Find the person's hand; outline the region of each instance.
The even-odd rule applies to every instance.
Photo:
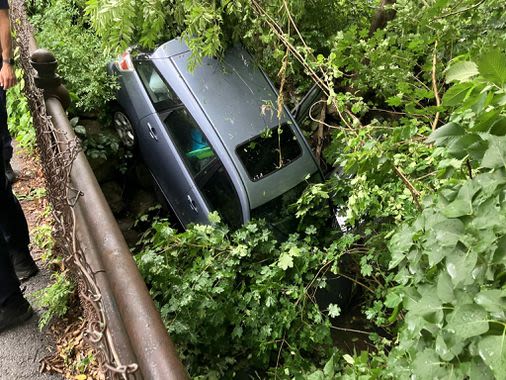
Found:
[[[7,64],[4,64],[1,69],[0,72],[0,86],[5,90],[6,90],[10,88],[16,84],[16,79],[14,69],[11,65]]]

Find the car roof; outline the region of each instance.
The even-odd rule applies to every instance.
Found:
[[[271,128],[280,124],[277,117],[277,96],[268,80],[258,68],[247,51],[239,46],[235,46],[227,50],[223,59],[204,58],[202,63],[196,66],[192,73],[188,68],[189,60],[192,53],[180,39],[169,41],[156,50],[152,57],[157,58],[166,57],[171,60],[217,131],[222,138],[225,145],[233,149],[238,145],[258,135],[267,128]],[[281,118],[282,123],[290,121],[284,112]]]
[[[169,60],[175,68],[207,117],[216,133],[230,156],[234,157],[233,162],[241,162],[235,151],[238,146],[262,133],[267,129],[286,123],[290,125],[303,151],[302,157],[280,170],[253,183],[243,166],[236,165],[248,193],[251,209],[256,207],[287,191],[302,181],[307,174],[311,174],[318,170],[315,162],[303,137],[284,107],[279,120],[277,114],[277,92],[246,50],[237,44],[226,51],[223,59],[206,58],[192,71],[188,70],[191,51],[181,39],[174,39],[160,46],[151,56],[156,65],[163,65],[165,60]],[[175,78],[166,78],[170,84]]]

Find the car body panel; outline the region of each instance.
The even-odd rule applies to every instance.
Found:
[[[177,97],[187,116],[200,131],[213,152],[208,162],[218,162],[221,169],[216,173],[225,171],[239,200],[242,223],[248,221],[252,210],[292,189],[310,175],[319,172],[319,168],[306,141],[289,112],[284,107],[279,121],[277,115],[277,94],[271,83],[245,50],[238,46],[227,51],[223,60],[205,57],[192,73],[188,68],[190,52],[182,40],[176,39],[163,44],[150,55],[143,54],[133,61],[135,66],[137,62],[149,62],[170,89]],[[208,214],[213,208],[203,194],[201,179],[197,178],[187,153],[182,150],[171,126],[175,107],[171,104],[160,110],[159,103],[153,104],[152,83],[146,84],[144,73],[142,79],[137,70],[121,71],[113,64],[109,70],[118,75],[121,87],[118,93],[118,101],[133,124],[142,156],[161,190],[183,225],[191,223],[208,223]],[[260,178],[251,179],[236,150],[238,146],[256,137],[267,129],[275,128],[280,124],[291,129],[301,149],[300,156],[282,168]]]
[[[278,196],[300,183],[308,174],[312,174],[319,169],[308,146],[287,110],[283,108],[280,121],[277,116],[277,94],[269,81],[259,69],[245,50],[237,46],[227,51],[223,61],[211,58],[204,58],[202,63],[191,73],[188,69],[188,60],[191,54],[188,50],[174,55],[171,59],[178,71],[179,78],[184,80],[203,111],[216,131],[229,155],[233,157],[233,162],[241,163],[235,151],[238,145],[255,137],[267,129],[275,127],[286,122],[297,137],[302,149],[302,156],[279,171],[264,177],[258,181],[251,180],[242,164],[236,164],[236,169],[240,174],[248,195],[250,206],[253,209]],[[161,66],[160,70],[165,71]]]

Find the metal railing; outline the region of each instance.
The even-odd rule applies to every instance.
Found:
[[[11,17],[21,58],[20,62],[24,72],[25,94],[28,100],[37,134],[37,141],[46,180],[49,199],[53,207],[53,214],[56,222],[55,231],[56,249],[62,251],[74,270],[87,323],[85,338],[94,346],[103,369],[108,378],[141,379],[183,379],[189,377],[181,363],[118,226],[70,124],[63,106],[68,104],[68,94],[55,73],[57,64],[52,54],[44,50],[33,51],[36,47],[22,0],[14,0],[11,4]],[[35,74],[32,64],[38,70]]]

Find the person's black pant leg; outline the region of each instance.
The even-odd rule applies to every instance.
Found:
[[[6,93],[4,89],[0,86],[0,149],[2,150],[3,158],[4,162],[8,162],[11,160],[13,153],[12,138],[8,129],[8,121],[6,105]]]
[[[9,252],[4,238],[0,234],[0,306],[3,305],[8,298],[13,295],[20,292],[20,284],[18,278],[17,278],[9,256]]]
[[[29,253],[29,232],[27,222],[22,209],[18,201],[10,190],[7,195],[5,194],[0,207],[0,232],[2,233],[12,255],[17,255],[21,260],[31,253]]]
[[[9,250],[2,231],[0,231],[0,306],[11,296],[20,292],[19,281],[16,275],[11,261],[9,255]],[[5,218],[7,208],[9,208],[11,200],[15,199],[5,177],[3,153],[0,149],[0,217]]]
[[[26,220],[20,205],[16,198],[11,191],[5,191],[4,198],[0,206],[0,234],[2,232],[7,243],[11,254],[22,260],[27,259],[26,255],[29,255],[29,233]],[[0,86],[0,139],[2,154],[2,176],[5,172],[4,163],[9,162],[12,157],[12,150],[11,137],[8,130],[7,121],[6,98],[6,91]]]

